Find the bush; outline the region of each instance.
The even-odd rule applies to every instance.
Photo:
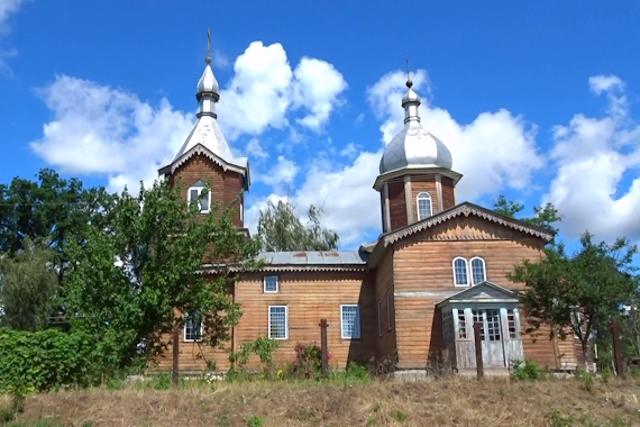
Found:
[[[514,379],[521,380],[537,380],[543,378],[543,371],[537,363],[532,361],[525,361],[517,360],[513,362],[513,366],[512,375]]]
[[[345,378],[348,380],[353,380],[361,382],[364,381],[369,381],[370,377],[369,371],[367,367],[354,362],[350,362],[347,367],[345,374]]]
[[[302,344],[297,344],[294,350],[296,354],[296,358],[292,366],[292,371],[294,375],[305,378],[315,378],[319,376],[321,368],[322,358],[322,352],[319,346],[315,344],[306,345]]]
[[[24,394],[35,391],[43,391],[57,388],[67,385],[77,385],[84,386],[99,383],[104,366],[103,362],[95,350],[95,343],[91,336],[83,333],[66,333],[56,329],[50,329],[34,332],[17,331],[6,329],[0,329],[0,392],[15,394]]]

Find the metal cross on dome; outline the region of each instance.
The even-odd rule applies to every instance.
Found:
[[[207,34],[207,55],[205,61],[207,64],[211,64],[211,31],[212,30],[208,29]]]

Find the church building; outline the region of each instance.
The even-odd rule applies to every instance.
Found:
[[[277,365],[294,361],[296,344],[320,344],[319,319],[327,319],[330,366],[335,369],[344,369],[350,361],[399,370],[427,372],[443,368],[462,373],[476,369],[473,324],[480,321],[483,364],[486,370],[507,371],[515,360],[532,360],[553,370],[573,369],[580,363],[578,346],[573,338],[549,339],[549,329],[541,328],[534,334],[527,333],[527,320],[519,305],[518,293],[525,285],[508,279],[515,265],[526,259],[535,261],[542,256],[543,247],[553,239],[553,231],[498,214],[473,203],[456,201],[456,185],[463,176],[453,169],[453,159],[445,143],[422,127],[419,111],[421,101],[410,80],[400,106],[404,109],[404,128],[386,145],[372,190],[379,193],[383,231],[375,243],[361,246],[358,251],[296,252],[266,252],[259,255],[264,262],[261,270],[243,274],[233,287],[233,300],[240,305],[243,314],[223,348],[212,348],[200,342],[201,328],[196,318],[186,320],[179,347],[179,363],[181,372],[202,372],[211,361],[223,373],[230,367],[229,356],[246,342],[265,336],[280,342],[273,359]],[[221,95],[209,57],[197,86],[198,121],[171,163],[159,169],[159,175],[178,187],[187,204],[210,188],[199,204],[202,213],[208,213],[215,202],[233,210],[233,224],[244,230],[244,194],[251,186],[248,158],[235,158],[217,121],[216,106]],[[171,370],[172,351],[171,344],[158,362],[157,369]]]

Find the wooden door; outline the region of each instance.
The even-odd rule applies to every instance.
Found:
[[[504,350],[500,313],[500,309],[482,309],[478,310],[474,309],[472,312],[474,323],[479,322],[483,325],[480,336],[481,340],[483,360],[484,366],[488,368],[500,368],[505,367]]]

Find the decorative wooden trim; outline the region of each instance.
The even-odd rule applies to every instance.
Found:
[[[411,225],[395,231],[387,233],[381,237],[384,247],[394,243],[406,237],[461,216],[468,217],[472,215],[510,228],[523,233],[549,241],[553,239],[554,233],[548,229],[527,224],[516,219],[505,217],[494,212],[468,202],[466,202],[457,206]]]

